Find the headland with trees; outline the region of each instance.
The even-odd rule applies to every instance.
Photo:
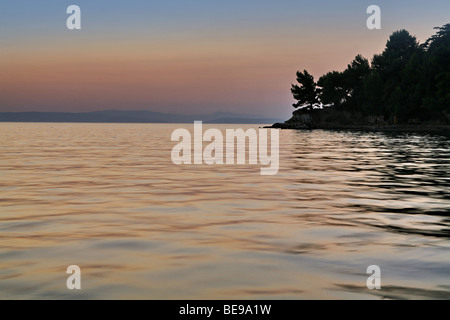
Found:
[[[436,33],[421,45],[407,30],[396,31],[390,36],[383,53],[374,55],[371,61],[358,54],[343,72],[332,71],[320,77],[317,82],[307,70],[297,72],[297,84],[292,84],[291,91],[296,101],[292,118],[284,123],[277,123],[273,127],[297,129],[311,129],[315,128],[332,129],[362,129],[366,128],[403,129],[422,129],[426,130],[436,128],[448,130],[450,122],[450,23],[436,29]]]

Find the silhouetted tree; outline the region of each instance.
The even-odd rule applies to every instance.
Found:
[[[383,94],[383,101],[386,105],[386,110],[390,113],[396,109],[399,95],[402,90],[397,88],[401,84],[403,71],[404,70],[412,55],[420,50],[418,43],[415,37],[410,35],[408,31],[404,30],[400,30],[393,33],[387,42],[385,49],[381,55],[375,55],[372,62],[372,68],[376,70],[380,75],[384,83]],[[395,97],[390,97],[395,93]]]
[[[450,44],[450,23],[440,27],[436,27],[433,29],[438,30],[435,35],[431,36],[423,45],[424,48],[431,51],[440,46],[448,47]]]
[[[360,55],[357,55],[354,60],[350,63],[346,69],[343,74],[348,97],[347,102],[348,107],[352,108],[356,108],[361,107],[364,101],[364,81],[370,72],[370,65],[368,60],[364,58]]]
[[[302,107],[306,107],[310,109],[314,109],[314,106],[318,106],[317,90],[315,80],[314,82],[314,77],[305,70],[303,72],[297,71],[297,81],[300,85],[300,86],[292,84],[291,91],[294,97],[298,102],[292,105],[296,108]]]
[[[334,71],[328,73],[324,75],[318,80],[317,84],[319,88],[318,90],[320,102],[324,105],[330,105],[336,107],[343,105],[347,100],[347,91],[344,77],[343,73]]]
[[[362,106],[365,114],[374,115],[378,116],[383,115],[385,111],[384,109],[382,97],[383,93],[383,82],[380,75],[376,70],[372,70],[365,80],[364,83],[364,96],[365,100]]]
[[[438,112],[443,111],[450,113],[450,24],[447,24],[442,27],[436,27],[437,33],[428,39],[423,46],[427,51],[425,60],[426,72],[426,97],[424,100],[425,107],[429,110]]]
[[[425,88],[425,75],[423,65],[423,52],[417,51],[411,57],[402,72],[400,85],[403,94],[401,103],[394,109],[392,115],[401,121],[406,121],[410,118],[423,118],[425,113],[421,110],[426,93]]]

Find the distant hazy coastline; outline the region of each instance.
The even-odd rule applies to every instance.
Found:
[[[258,118],[254,115],[250,114],[243,114],[228,112],[217,112],[209,114],[184,115],[176,114],[164,113],[149,111],[130,111],[106,110],[101,111],[78,113],[56,112],[6,112],[0,113],[0,122],[64,122],[87,123],[191,123],[198,120],[207,123],[214,123],[218,124],[222,123],[239,124],[266,124],[283,121],[281,119],[273,118]]]

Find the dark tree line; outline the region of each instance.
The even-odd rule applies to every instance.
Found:
[[[293,107],[313,109],[317,107],[332,108],[353,111],[358,111],[365,115],[382,116],[392,121],[405,122],[412,119],[418,119],[425,120],[438,117],[445,113],[450,114],[450,24],[435,28],[437,32],[423,44],[419,44],[415,37],[405,30],[396,31],[390,37],[383,52],[374,56],[371,62],[358,54],[343,72],[332,71],[324,75],[315,83],[313,76],[305,70],[297,73],[297,80],[298,84],[292,85],[291,91],[297,102]]]

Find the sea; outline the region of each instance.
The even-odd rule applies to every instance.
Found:
[[[0,123],[0,299],[283,299],[292,300],[315,299],[450,299],[450,137],[431,133],[391,133],[360,131],[286,130],[279,131],[279,169],[277,175],[260,175],[261,164],[217,164],[175,165],[170,156],[176,143],[171,140],[172,132],[179,128],[194,129],[191,124]],[[68,288],[68,267],[74,265],[80,268],[81,290]],[[204,124],[204,129],[258,129],[264,125]],[[379,282],[379,289],[368,286],[375,280]]]

